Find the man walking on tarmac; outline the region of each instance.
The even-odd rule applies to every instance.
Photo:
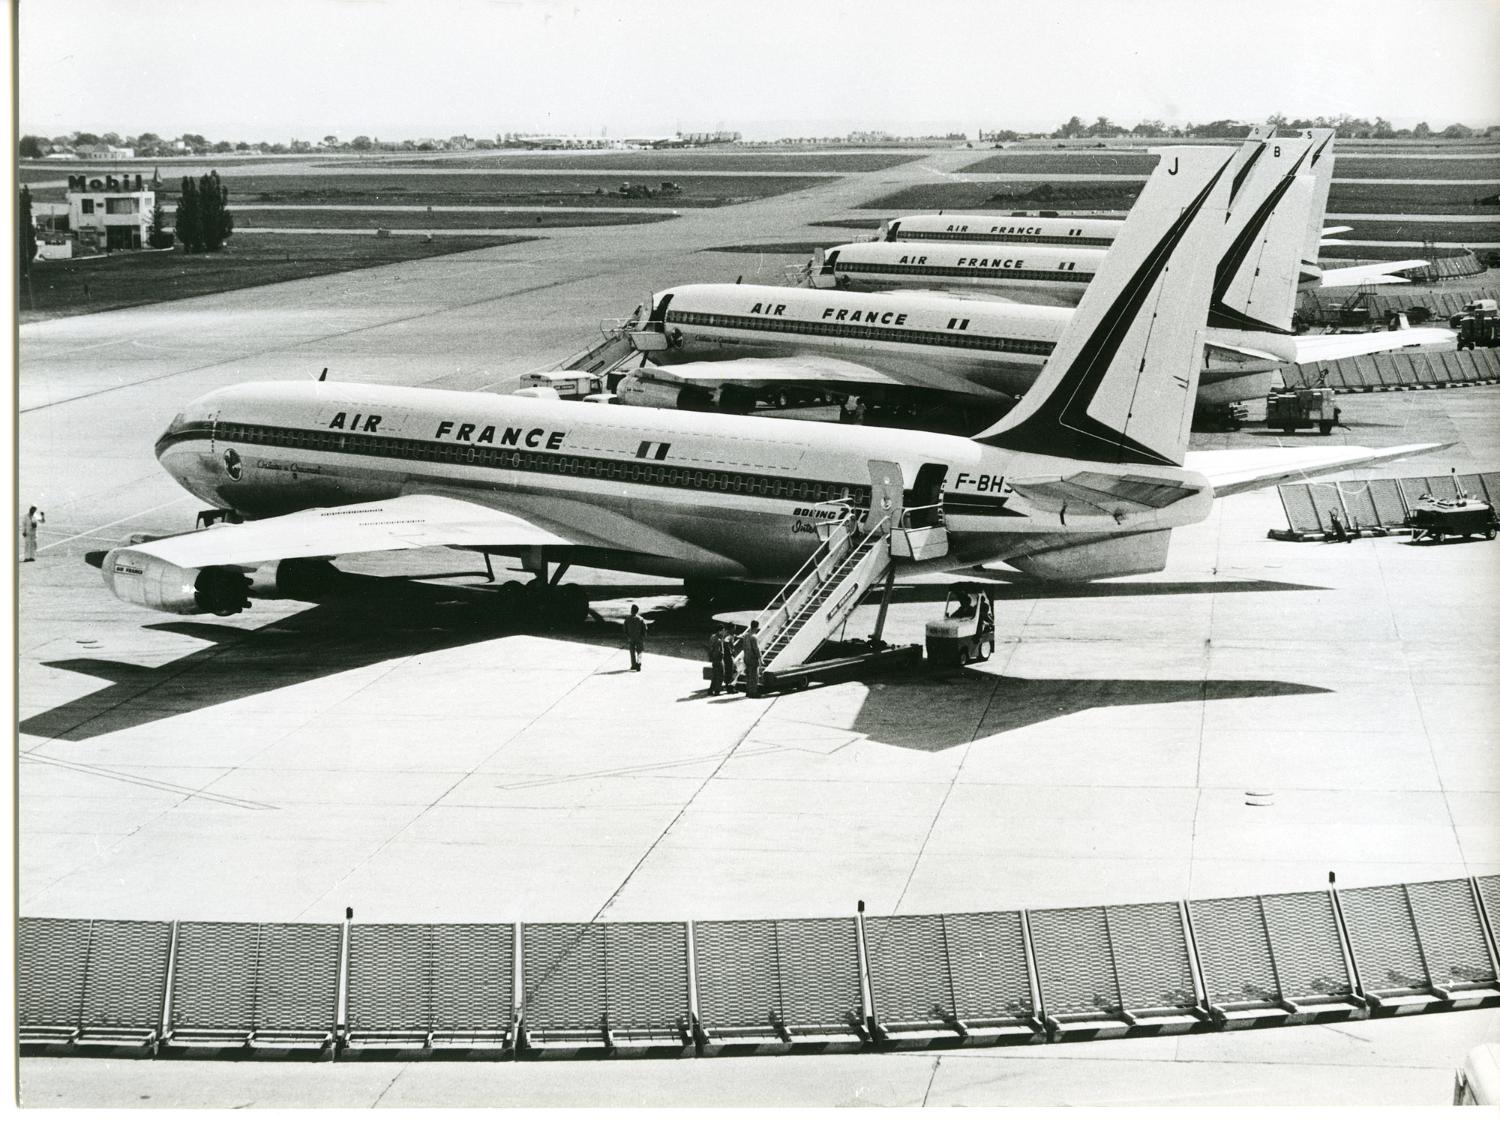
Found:
[[[641,658],[647,630],[647,623],[639,614],[638,606],[632,603],[629,616],[623,621],[623,630],[626,638],[631,660],[631,671],[641,671]]]

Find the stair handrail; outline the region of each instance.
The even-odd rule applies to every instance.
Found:
[[[802,604],[821,594],[825,595],[824,602],[831,600],[858,572],[860,563],[853,564],[848,574],[843,575],[836,584],[832,579],[839,569],[883,541],[888,541],[891,533],[891,517],[887,514],[868,531],[851,550],[844,554],[837,565],[826,575],[820,576],[817,586],[812,590]],[[791,640],[783,626],[781,631],[764,646],[763,651],[764,666],[769,668],[775,660],[781,656],[782,642]],[[825,623],[829,615],[824,614]],[[885,565],[889,564],[888,554]],[[848,612],[854,611],[852,605]]]
[[[793,576],[777,593],[757,617],[762,644],[769,646],[784,625],[849,553],[848,547],[852,540],[852,529],[861,515],[861,510],[852,508],[838,520],[822,521],[820,526],[833,525],[829,536],[821,540],[818,546]]]

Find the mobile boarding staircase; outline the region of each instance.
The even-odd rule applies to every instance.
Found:
[[[899,561],[925,561],[947,555],[948,541],[940,504],[880,515],[851,507],[843,516],[817,525],[821,542],[809,559],[757,617],[761,642],[760,690],[769,692],[799,689],[814,680],[830,680],[864,672],[913,667],[921,661],[922,645],[889,646],[881,639]],[[828,643],[876,586],[882,586],[880,606],[873,634],[865,641]],[[815,659],[827,644],[823,659]]]

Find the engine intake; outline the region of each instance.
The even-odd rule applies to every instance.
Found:
[[[163,612],[186,615],[209,613],[221,616],[237,614],[249,606],[250,576],[238,568],[219,566],[198,569],[178,567],[152,555],[126,546],[109,551],[102,560],[101,569],[106,584],[116,596],[127,602]]]

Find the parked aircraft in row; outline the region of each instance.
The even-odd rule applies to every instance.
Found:
[[[888,267],[904,253],[884,245],[909,243],[953,244],[948,253],[938,255],[940,265],[955,265],[947,259],[1024,258],[1018,247],[1061,246],[1077,253],[1054,255],[1057,261],[1074,263],[1074,270],[1085,272],[1114,241],[1123,225],[1122,219],[1048,214],[1037,216],[938,212],[897,217],[884,224],[876,241],[833,246],[816,265],[815,276],[848,277],[851,285],[860,273],[873,286],[875,273],[890,274]],[[1325,227],[1327,202],[1330,195],[1334,162],[1332,129],[1287,130],[1255,125],[1239,151],[1234,175],[1241,176],[1251,162],[1250,152],[1262,143],[1306,141],[1312,147],[1305,169],[1314,179],[1301,255],[1300,289],[1324,289],[1407,282],[1400,270],[1429,264],[1424,258],[1324,269],[1318,265],[1319,249],[1325,240],[1351,229],[1347,226]],[[1059,284],[1034,286],[1039,296],[1019,295],[1020,300],[1044,300],[1049,292],[1064,300],[1075,292],[1056,279]],[[997,244],[1004,249],[989,246],[989,254],[969,249],[967,244]],[[962,272],[948,275],[947,284],[964,284]],[[982,286],[993,291],[1013,293],[1015,287]]]
[[[236,613],[256,594],[298,594],[339,554],[444,545],[515,557],[538,575],[538,598],[571,562],[661,576],[780,580],[798,569],[818,545],[817,524],[857,513],[875,531],[902,526],[907,509],[922,510],[931,548],[899,566],[941,569],[1000,560],[1031,574],[1070,581],[1152,571],[1163,567],[1171,529],[1204,520],[1215,497],[1306,474],[1396,458],[1433,446],[1374,449],[1339,447],[1186,453],[1219,235],[1227,214],[1229,153],[1218,148],[1168,150],[1100,274],[1053,343],[1049,365],[1013,411],[970,439],[913,431],[579,403],[478,393],[327,382],[257,382],[215,391],[186,406],[156,444],[159,462],[192,494],[246,521],[130,544],[94,557],[113,593],[133,603],[167,613]]]
[[[659,374],[682,384],[722,385],[726,378],[869,385],[896,383],[934,391],[1011,396],[1023,393],[1048,361],[1074,313],[1067,308],[973,299],[931,291],[869,294],[795,287],[695,284],[674,287],[652,295],[627,328],[632,342]],[[1308,184],[1297,185],[1297,168],[1308,147],[1304,140],[1240,164],[1249,173],[1237,191],[1236,220],[1221,225],[1208,254],[1216,269],[1197,405],[1210,410],[1267,393],[1275,370],[1297,359],[1290,328],[1304,210],[1283,200],[1290,191],[1305,202]],[[754,371],[744,362],[729,370],[720,362],[756,359]]]

